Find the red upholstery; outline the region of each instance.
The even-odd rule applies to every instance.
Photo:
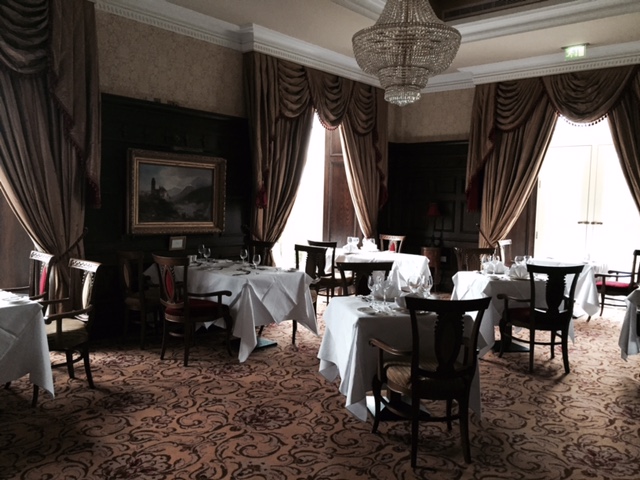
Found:
[[[629,282],[622,282],[610,280],[606,282],[606,287],[611,289],[615,289],[628,290],[631,288]],[[596,283],[596,287],[600,288],[603,284],[603,282],[601,281],[597,281]]]
[[[212,301],[199,299],[189,298],[190,314],[195,317],[211,315],[212,311],[216,311],[220,307],[219,303]],[[167,307],[165,312],[169,315],[174,315],[179,316],[183,314],[183,309]]]
[[[45,265],[42,270],[39,281],[39,289],[38,294],[43,294],[47,289],[47,284],[46,286],[47,278],[48,267]]]
[[[165,274],[164,282],[166,291],[169,298],[174,298],[175,288],[173,276],[167,271]]]

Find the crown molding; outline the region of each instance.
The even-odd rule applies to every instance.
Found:
[[[362,71],[353,58],[295,39],[258,25],[238,26],[206,16],[161,0],[93,0],[98,10],[127,18],[145,24],[202,40],[216,45],[242,52],[256,51],[367,84],[380,87],[378,79]],[[640,63],[640,41],[624,44],[588,49],[588,58],[578,61],[565,62],[562,53],[463,68],[457,72],[444,74],[431,78],[423,93],[471,88],[479,84],[577,71],[603,68]],[[603,9],[610,15],[618,9],[640,11],[640,0],[578,0],[567,4],[562,4],[552,7],[558,16],[561,11],[568,15],[576,15],[574,8],[579,4],[589,9],[590,15],[597,11],[604,17]],[[471,38],[490,38],[502,35],[510,27],[506,18],[516,17],[520,20],[526,18],[534,22],[533,11],[520,14],[501,17],[500,21],[505,23],[500,27],[496,19],[481,20],[457,26],[462,33],[466,30]],[[385,0],[332,0],[336,3],[354,5],[363,9],[382,9]]]

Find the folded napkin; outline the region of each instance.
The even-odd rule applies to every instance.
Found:
[[[513,264],[509,271],[509,277],[517,279],[525,279],[529,278],[529,274],[527,270],[526,265],[517,265]]]
[[[365,251],[371,252],[375,252],[379,251],[375,242],[368,242],[364,241],[362,246],[362,250]]]
[[[358,251],[358,249],[357,245],[351,244],[346,244],[346,245],[342,247],[343,252],[348,254],[349,253],[354,253]]]
[[[386,297],[387,301],[393,301],[394,299],[402,294],[401,285],[401,280],[397,270],[391,272],[388,278],[381,283],[378,288],[374,290],[373,294],[374,298],[379,299],[384,299],[385,292],[384,287],[386,284]]]
[[[507,269],[502,261],[496,261],[494,265],[494,273],[499,275],[502,274],[507,273]]]

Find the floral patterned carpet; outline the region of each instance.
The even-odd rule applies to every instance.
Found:
[[[264,336],[278,341],[278,346],[254,352],[244,365],[227,355],[223,335],[199,336],[188,368],[181,366],[181,348],[176,344],[165,361],[159,361],[159,343],[153,340],[146,350],[140,350],[134,337],[123,345],[113,340],[96,344],[92,354],[95,390],[88,389],[81,367],[72,381],[63,370],[54,370],[56,397],[43,393],[36,409],[30,408],[31,386],[25,378],[12,383],[9,389],[0,389],[0,479],[344,479],[631,479],[640,478],[640,358],[621,361],[617,340],[624,311],[612,309],[587,323],[585,317],[575,321],[576,343],[570,345],[571,374],[564,376],[560,354],[550,361],[547,348],[537,348],[536,371],[529,375],[527,354],[487,355],[480,361],[483,419],[471,415],[472,464],[464,464],[457,423],[450,433],[443,424],[421,425],[418,467],[413,471],[409,464],[409,431],[407,422],[382,423],[378,434],[370,434],[371,422],[360,422],[344,408],[344,398],[338,391],[338,381],[330,384],[318,372],[317,352],[322,339],[301,328],[298,332],[298,352],[290,346],[291,322],[265,329]]]

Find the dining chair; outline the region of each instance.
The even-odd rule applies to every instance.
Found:
[[[335,262],[341,276],[342,290],[342,295],[345,296],[353,294],[358,295],[368,295],[370,292],[368,285],[368,278],[375,272],[384,272],[384,278],[388,277],[394,262]],[[353,293],[351,293],[350,287],[353,287]]]
[[[24,293],[33,301],[48,300],[50,279],[52,268],[55,263],[55,256],[51,254],[34,250],[29,255],[29,285],[14,287],[2,287],[3,290],[15,293]]]
[[[610,270],[606,273],[596,273],[596,287],[600,296],[600,306],[601,304],[600,316],[602,316],[605,306],[624,306],[625,297],[638,287],[640,283],[640,263],[639,258],[640,254],[640,250],[634,250],[632,266],[630,271],[626,271]],[[619,299],[615,297],[624,297]]]
[[[504,308],[499,327],[502,340],[499,356],[502,357],[506,345],[515,340],[529,345],[529,371],[533,372],[535,345],[550,345],[550,353],[552,360],[555,355],[556,337],[560,338],[565,374],[570,373],[568,353],[568,344],[569,330],[573,315],[575,290],[578,278],[584,267],[583,265],[563,266],[547,266],[532,264],[527,264],[527,270],[529,274],[530,296],[526,299],[511,297],[504,294],[498,294],[497,298],[504,301]],[[540,278],[545,278],[545,287],[544,298],[539,298],[536,291],[536,281]],[[513,326],[528,330],[528,339],[514,334]],[[537,338],[537,332],[548,332],[549,340],[541,340]],[[513,306],[522,303],[527,304],[523,306]]]
[[[249,240],[245,242],[245,247],[248,251],[249,256],[248,261],[250,264],[255,253],[261,255],[261,263],[264,265],[270,265],[273,263],[272,260],[271,251],[276,242],[261,241],[253,240]]]
[[[92,376],[89,353],[91,329],[94,317],[95,291],[95,285],[99,277],[101,263],[71,257],[69,261],[69,283],[68,296],[63,298],[51,299],[41,302],[48,312],[53,312],[44,317],[48,345],[50,351],[64,353],[65,361],[53,363],[52,367],[66,367],[70,378],[75,378],[74,364],[83,361],[85,373],[90,388],[95,388]],[[34,404],[37,400],[37,387],[34,387]]]
[[[196,323],[200,322],[211,321],[222,318],[225,324],[227,350],[231,356],[231,336],[233,329],[233,321],[229,307],[222,302],[222,297],[233,295],[228,290],[200,293],[188,292],[189,269],[190,261],[188,256],[171,257],[151,254],[156,265],[160,287],[160,300],[163,310],[163,331],[160,357],[163,361],[169,337],[184,338],[184,367],[188,366],[190,348],[194,338]],[[206,297],[216,297],[215,301],[206,299]]]
[[[341,287],[342,283],[335,261],[337,245],[337,242],[333,241],[318,241],[308,240],[307,243],[312,246],[323,247],[327,249],[327,252],[331,252],[331,259],[330,263],[321,274],[320,279],[317,285],[318,289],[318,295],[322,295],[322,291],[326,297],[326,303],[328,304],[330,300],[335,294],[335,290]]]
[[[131,312],[138,313],[138,322],[140,326],[140,348],[145,349],[146,332],[149,313],[153,316],[152,327],[157,328],[160,314],[160,294],[158,285],[152,285],[149,277],[144,275],[144,251],[118,251],[117,255],[120,286],[124,309],[124,316],[123,335],[126,339],[131,320]]]
[[[456,258],[458,271],[466,271],[481,270],[482,263],[481,258],[484,255],[495,255],[495,248],[487,248],[473,247],[469,248],[465,247],[453,247],[454,253]]]
[[[405,235],[379,234],[380,244],[380,251],[390,251],[401,252],[403,243],[406,237]]]
[[[491,301],[491,297],[468,300],[443,300],[409,296],[405,297],[406,307],[409,311],[411,320],[411,348],[399,348],[376,338],[371,338],[368,343],[378,350],[378,370],[372,381],[372,389],[375,401],[374,419],[372,433],[376,433],[382,416],[382,407],[401,418],[411,420],[411,467],[416,468],[420,421],[446,421],[450,431],[454,420],[459,420],[464,459],[467,463],[471,462],[469,435],[469,400],[471,387],[477,368],[477,345],[482,318]],[[446,414],[438,416],[429,414],[422,409],[421,400],[446,401]],[[478,312],[470,332],[465,327],[465,315],[470,312]],[[424,341],[425,331],[433,332],[433,342]],[[435,325],[432,315],[423,315],[425,311],[436,313]],[[457,413],[453,413],[453,401],[457,402]],[[387,395],[383,395],[383,389],[387,389]]]
[[[304,272],[311,277],[312,281],[309,286],[313,304],[314,311],[317,311],[317,301],[319,293],[319,286],[321,279],[321,275],[325,273],[325,265],[327,253],[327,248],[309,245],[294,244],[295,258],[295,268],[299,271],[304,260]],[[292,344],[295,348],[295,340],[297,329],[297,322],[293,319]]]

